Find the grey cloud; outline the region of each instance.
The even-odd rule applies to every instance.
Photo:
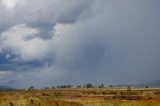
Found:
[[[51,33],[52,30],[57,23],[61,23],[64,24],[68,23],[70,24],[75,22],[83,13],[89,9],[91,5],[94,0],[84,0],[78,1],[70,0],[66,1],[60,0],[37,0],[21,0],[23,1],[19,1],[11,10],[6,8],[2,5],[2,10],[1,14],[4,15],[0,21],[0,24],[7,27],[7,26],[9,27],[14,26],[20,24],[24,24],[29,25],[29,26],[34,28],[38,28],[40,32],[40,36],[43,38],[47,38],[52,36]],[[4,16],[4,20],[3,18]]]
[[[107,84],[112,83],[132,83],[145,82],[143,81],[158,79],[159,61],[160,60],[159,55],[160,52],[158,44],[160,38],[158,29],[160,25],[159,17],[160,15],[158,11],[159,7],[154,5],[157,5],[158,1],[149,1],[143,2],[133,1],[127,2],[124,0],[118,2],[108,1],[103,1],[102,5],[96,8],[100,9],[98,13],[93,17],[84,22],[80,22],[70,26],[68,25],[64,26],[65,32],[61,35],[65,34],[72,37],[67,39],[66,43],[62,44],[60,48],[67,44],[69,42],[70,47],[61,53],[60,60],[61,60],[59,64],[63,67],[69,68],[71,76],[71,79],[77,79],[77,82],[86,82],[84,81],[98,82],[102,81]]]

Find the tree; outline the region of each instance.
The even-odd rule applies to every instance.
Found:
[[[26,90],[33,90],[34,88],[34,86],[32,86],[28,89]]]
[[[146,88],[149,88],[149,86],[146,86]]]
[[[104,88],[104,84],[100,84],[102,85],[99,85],[99,88]]]
[[[108,86],[111,88],[113,88],[113,85]]]
[[[93,88],[93,85],[90,83],[89,83],[84,86],[87,88]]]
[[[45,88],[46,90],[50,88],[46,86]]]
[[[128,96],[130,99],[131,95],[131,86],[129,85],[127,89],[128,93]]]

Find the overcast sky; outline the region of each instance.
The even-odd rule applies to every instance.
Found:
[[[105,85],[116,84],[141,83],[156,80],[160,80],[160,4],[160,0],[0,0],[0,85],[6,85],[18,88],[23,88],[31,86],[39,87],[69,84],[73,84],[75,85],[87,83],[99,84],[104,83]]]

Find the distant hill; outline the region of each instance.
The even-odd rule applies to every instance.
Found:
[[[145,87],[154,88],[160,88],[160,80],[156,80],[149,82],[145,83],[133,84],[122,84],[114,86],[116,87],[120,87],[121,88],[131,86],[131,87],[142,88],[147,88]]]
[[[156,80],[146,83],[138,84],[135,86],[140,87],[146,87],[147,86],[151,88],[160,88],[160,80]]]
[[[0,85],[0,90],[15,90],[13,88],[6,86]]]

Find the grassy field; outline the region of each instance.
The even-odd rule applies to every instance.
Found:
[[[160,106],[160,89],[154,89],[150,88],[144,89],[134,89],[128,90],[127,88],[121,89],[113,89],[115,88],[109,89],[103,89],[96,88],[92,89],[64,89],[44,90],[35,90],[27,91],[23,90],[9,91],[0,91],[0,106]]]

